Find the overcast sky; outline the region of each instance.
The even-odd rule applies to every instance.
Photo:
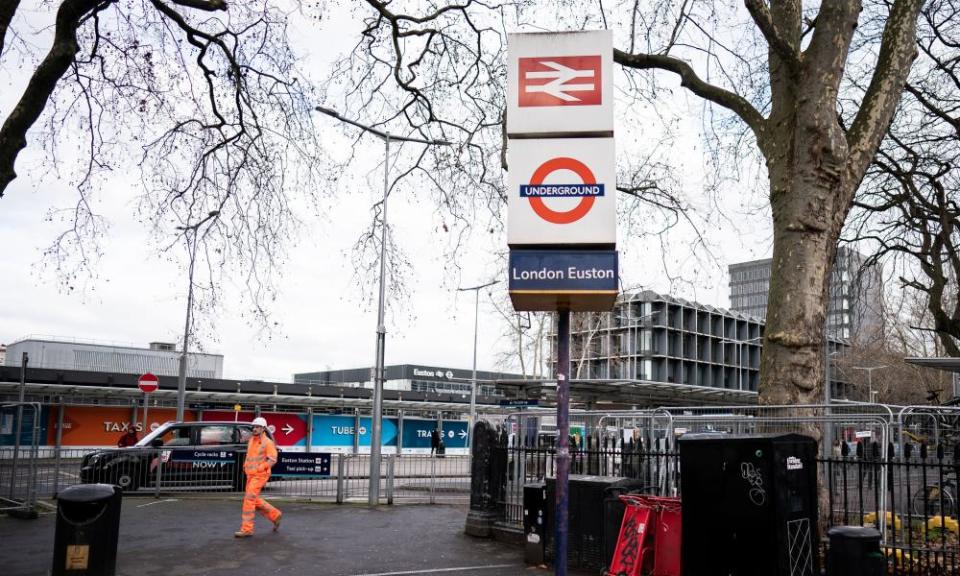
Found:
[[[0,249],[3,277],[0,281],[0,343],[9,343],[29,334],[145,345],[152,340],[178,342],[183,332],[186,281],[182,260],[158,256],[150,239],[131,216],[139,182],[138,175],[118,173],[103,182],[97,207],[111,223],[95,279],[75,290],[63,292],[54,275],[42,267],[42,253],[64,226],[45,217],[51,209],[68,208],[75,197],[68,180],[57,177],[36,141],[31,141],[17,163],[19,176],[0,200]],[[304,231],[285,264],[280,298],[272,309],[281,326],[269,340],[241,319],[241,302],[235,289],[227,285],[215,333],[202,338],[205,350],[224,354],[225,377],[287,380],[295,372],[363,367],[374,362],[376,284],[357,286],[349,259],[350,248],[369,220],[369,206],[380,196],[382,144],[364,139],[348,185],[332,194],[324,219],[306,219]],[[402,185],[391,198],[390,217],[404,251],[415,259],[411,298],[388,309],[386,364],[415,363],[467,369],[472,365],[474,306],[473,294],[459,294],[438,245],[444,241],[432,208],[405,202]],[[717,260],[709,266],[689,255],[688,238],[676,236],[664,247],[655,239],[640,241],[620,236],[622,285],[639,286],[723,307],[728,306],[726,264],[770,256],[769,226],[757,209],[757,193],[745,198],[732,192],[721,201],[731,220],[729,227],[706,230]],[[296,23],[299,38],[325,38],[322,48],[306,40],[297,41],[305,66],[319,77],[333,55],[348,50],[359,23],[343,18]],[[497,266],[493,254],[505,246],[503,235],[483,235],[460,256],[461,287],[487,281]],[[511,347],[485,292],[480,299],[478,370],[493,370],[497,351]],[[687,190],[696,191],[702,166],[696,134],[699,118],[690,117],[687,135],[669,153],[688,168]],[[0,118],[4,117],[19,96],[28,71],[4,61],[0,73]],[[342,154],[346,136],[326,118],[316,120],[333,155]],[[665,257],[673,274],[693,280],[691,284],[672,285],[658,264]],[[46,51],[49,35],[38,26],[34,42]],[[491,289],[505,293],[506,279]],[[703,110],[696,100],[689,102],[690,110]],[[618,154],[626,153],[618,139]]]

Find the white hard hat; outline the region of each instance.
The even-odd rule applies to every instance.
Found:
[[[255,426],[267,427],[267,421],[262,417],[257,417],[252,421],[252,425]]]

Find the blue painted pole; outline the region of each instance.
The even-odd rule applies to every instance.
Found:
[[[569,352],[570,340],[569,325],[570,313],[567,309],[558,312],[558,353],[557,376],[557,431],[556,474],[556,512],[555,539],[556,543],[555,570],[556,576],[567,576],[568,521],[568,484],[570,464],[569,443],[569,386],[570,356]]]

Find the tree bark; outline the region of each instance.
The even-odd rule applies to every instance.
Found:
[[[774,236],[774,249],[766,320],[765,343],[761,364],[761,403],[782,405],[819,403],[823,401],[826,309],[829,298],[829,282],[840,232],[867,167],[888,127],[916,53],[916,21],[922,0],[899,0],[893,7],[885,27],[878,61],[862,106],[849,132],[841,126],[835,106],[850,44],[860,11],[859,1],[823,3],[810,45],[803,55],[799,73],[805,82],[792,82],[787,74],[772,75],[773,93],[788,102],[786,85],[797,90],[792,123],[783,122],[760,143],[769,165]]]

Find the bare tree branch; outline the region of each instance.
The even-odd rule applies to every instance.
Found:
[[[852,181],[859,183],[888,128],[898,103],[913,61],[917,56],[916,39],[916,22],[923,0],[897,0],[893,5],[886,23],[878,56],[878,62],[858,113],[852,124],[847,136],[850,150],[849,175]]]
[[[46,56],[33,73],[23,94],[0,128],[0,199],[8,186],[16,177],[15,162],[20,151],[27,146],[26,134],[42,113],[57,84],[69,68],[79,48],[76,34],[79,23],[93,11],[102,10],[116,0],[65,0],[57,11],[54,40]]]
[[[797,70],[800,65],[800,54],[797,45],[790,43],[780,31],[770,11],[763,0],[745,0],[745,4],[754,21],[766,39],[770,47],[785,64],[793,70]]]
[[[759,140],[765,140],[765,119],[747,100],[737,94],[706,82],[697,75],[689,64],[673,57],[655,54],[630,54],[615,48],[614,53],[614,61],[628,68],[641,69],[656,69],[669,71],[678,75],[681,79],[681,85],[700,97],[720,105],[737,114],[752,130]]]
[[[4,2],[0,3],[0,55],[3,55],[4,51],[6,33],[20,3],[20,0],[7,0]]]

